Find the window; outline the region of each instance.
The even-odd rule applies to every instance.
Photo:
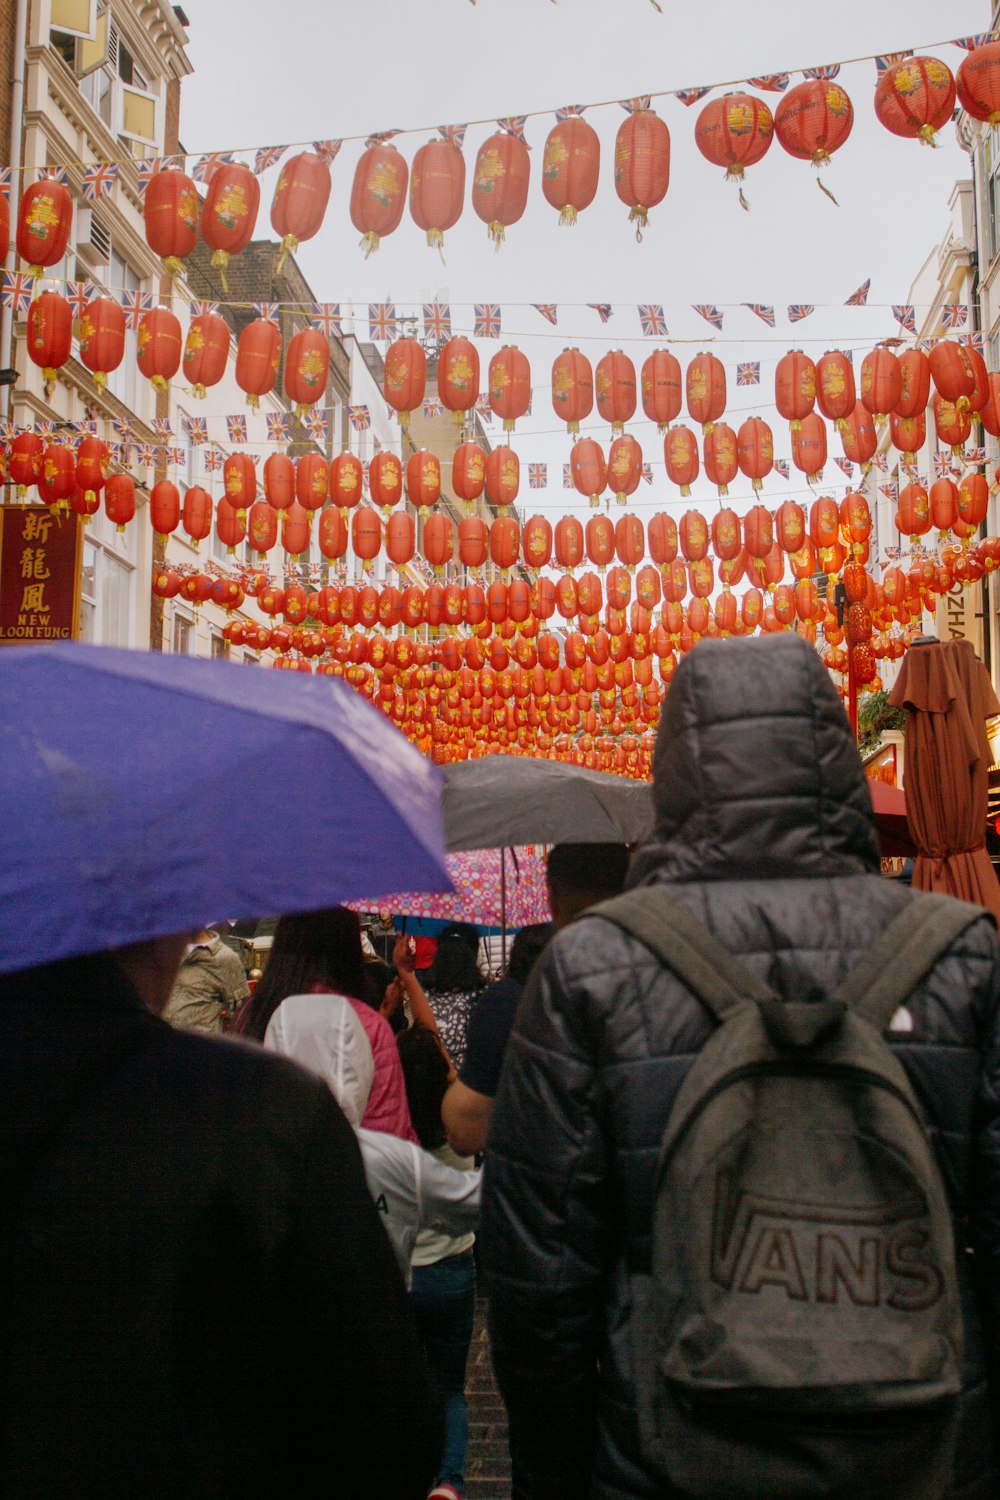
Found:
[[[133,571],[130,566],[89,536],[84,542],[81,585],[80,636],[83,640],[100,644],[124,646],[129,644],[131,636]]]
[[[182,613],[175,608],[173,616],[172,648],[173,654],[192,654],[194,642],[194,623],[192,617]]]
[[[137,330],[128,326],[126,332],[124,357],[117,369],[108,376],[108,388],[110,392],[132,411],[137,411],[139,374],[137,363]],[[115,248],[112,243],[108,263],[108,289],[118,301],[123,292],[136,292],[141,290],[142,280]]]
[[[211,659],[228,659],[230,652],[229,643],[220,632],[213,631],[211,635]]]
[[[68,62],[67,43],[73,47],[72,63],[80,80],[81,92],[111,132],[127,140],[136,155],[145,155],[147,147],[155,147],[159,142],[159,100],[115,24],[107,7],[102,7],[96,17],[93,35],[73,42],[64,34],[54,40]]]
[[[97,0],[51,0],[51,9],[50,24],[52,30],[77,38],[94,39],[98,16]]]
[[[986,223],[988,256],[991,264],[1000,250],[1000,131],[995,127],[983,136],[982,158],[986,181]]]
[[[177,416],[178,441],[185,455],[183,469],[179,476],[180,486],[182,492],[197,484],[196,471],[196,449],[189,435],[185,424],[191,418],[189,413],[178,407]]]

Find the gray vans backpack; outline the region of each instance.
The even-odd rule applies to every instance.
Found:
[[[651,1275],[632,1277],[631,1335],[643,1455],[654,1471],[692,1500],[939,1500],[950,1488],[962,1355],[962,1331],[951,1214],[917,1100],[903,1069],[882,1037],[893,1015],[962,930],[983,915],[979,908],[945,898],[916,894],[832,997],[787,1003],[754,977],[661,886],[636,890],[591,910],[641,939],[711,1011],[719,1025],[687,1072],[664,1132],[653,1201]]]

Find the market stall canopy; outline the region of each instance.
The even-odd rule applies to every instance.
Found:
[[[449,889],[440,821],[440,775],[383,716],[343,683],[173,656],[70,644],[0,651],[0,806],[5,850],[0,869],[0,973],[202,926],[213,919],[308,910],[416,884],[427,890]]]
[[[906,799],[903,790],[874,779],[869,779],[868,783],[879,841],[880,851],[883,857],[915,858],[919,852],[913,838],[907,819]]]
[[[447,848],[451,851],[542,843],[639,843],[651,834],[654,818],[651,784],[547,760],[513,756],[495,755],[447,766],[442,804]]]
[[[985,719],[1000,713],[1000,706],[988,674],[968,641],[915,643],[905,658],[889,702],[906,710],[906,773],[908,821],[919,851],[914,870],[913,888],[941,892],[988,908],[1000,921],[1000,886],[985,848],[988,778],[991,757]]]

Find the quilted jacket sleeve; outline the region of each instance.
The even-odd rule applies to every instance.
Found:
[[[1000,964],[995,936],[990,932],[986,939],[993,958],[992,977],[977,1008],[981,1039],[982,1065],[973,1134],[974,1172],[972,1183],[970,1235],[980,1273],[977,1278],[990,1373],[990,1388],[995,1450],[995,1474],[1000,1476]],[[1000,1494],[1000,1479],[994,1480]]]
[[[516,1496],[521,1500],[577,1500],[587,1492],[595,1434],[598,1334],[608,1225],[605,1148],[598,1115],[597,1029],[588,1011],[586,982],[576,973],[571,984],[566,976],[567,933],[550,945],[529,981],[505,1059],[487,1151],[481,1247],[488,1276],[494,1364],[508,1411]]]

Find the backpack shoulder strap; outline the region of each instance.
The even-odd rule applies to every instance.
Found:
[[[635,889],[589,909],[585,915],[602,917],[629,932],[653,952],[706,1006],[719,1021],[726,1020],[749,1003],[775,1000],[775,993],[749,973],[714,935],[661,886]]]
[[[882,1033],[899,1007],[927,975],[937,961],[964,930],[984,915],[984,909],[968,903],[915,892],[905,907],[890,923],[876,943],[848,974],[834,996]]]

